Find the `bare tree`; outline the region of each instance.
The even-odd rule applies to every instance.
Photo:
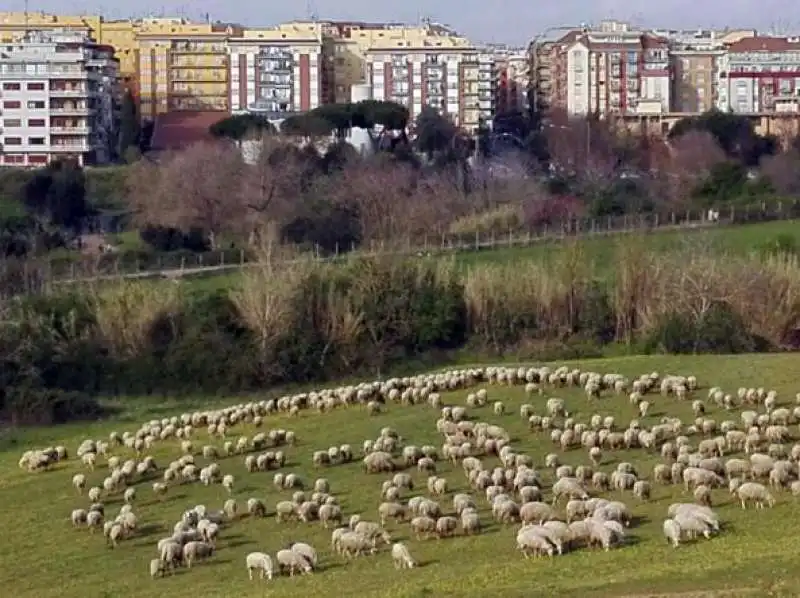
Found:
[[[570,119],[568,120],[556,120],[545,127],[548,146],[552,164],[558,169],[588,182],[597,182],[606,181],[614,174],[620,160],[615,147],[617,142],[615,133],[607,124],[591,119]]]
[[[228,142],[198,144],[159,159],[157,164],[147,164],[134,170],[129,186],[129,200],[139,224],[156,224],[175,227],[184,230],[199,228],[208,235],[211,246],[215,249],[219,234],[240,229],[243,213],[239,188],[243,166],[240,152]]]
[[[652,167],[654,194],[666,200],[671,209],[682,209],[687,206],[697,185],[707,177],[714,166],[726,160],[726,156],[711,134],[706,132],[691,131],[670,142],[666,155],[662,153],[654,157]]]
[[[254,160],[249,164],[244,165],[241,180],[238,189],[245,212],[244,224],[248,233],[259,230],[270,223],[284,224],[291,207],[302,193],[303,187],[312,175],[313,165],[309,156],[296,147],[273,137],[266,137],[261,140],[258,152]]]
[[[796,195],[800,194],[800,150],[792,148],[787,151],[773,156],[769,156],[763,159],[761,167],[763,173],[778,193],[784,195]]]

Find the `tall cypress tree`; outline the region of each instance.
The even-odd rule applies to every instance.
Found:
[[[141,131],[139,121],[139,117],[135,100],[129,89],[125,94],[122,101],[120,112],[119,156],[124,156],[127,150],[132,147],[139,149],[141,138]]]

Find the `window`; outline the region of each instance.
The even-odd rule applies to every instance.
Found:
[[[28,158],[28,162],[32,164],[46,164],[48,160],[46,155],[29,155]]]
[[[30,91],[44,91],[45,89],[45,84],[43,83],[28,83],[27,86],[27,90]]]
[[[4,101],[3,106],[6,109],[17,109],[21,108],[21,101],[11,100],[9,101]]]
[[[4,145],[9,146],[18,146],[22,144],[22,138],[20,137],[6,137],[4,140]]]
[[[45,138],[43,137],[29,137],[28,140],[29,145],[45,145]]]
[[[3,162],[7,164],[24,164],[24,155],[20,154],[7,154],[3,156]]]
[[[44,109],[45,107],[45,102],[43,101],[29,101],[27,104],[28,109]]]
[[[17,91],[21,90],[21,84],[19,83],[3,83],[2,89],[5,91]]]
[[[29,119],[28,122],[28,126],[31,127],[44,127],[45,125],[45,119]]]
[[[21,127],[22,123],[21,119],[4,119],[3,123],[4,127],[9,128],[14,128]]]

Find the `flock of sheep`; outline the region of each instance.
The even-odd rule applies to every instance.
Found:
[[[137,534],[138,519],[134,507],[149,483],[153,499],[161,500],[181,484],[219,484],[230,496],[218,511],[198,505],[187,508],[168,535],[155,543],[149,571],[154,578],[213,557],[221,537],[242,519],[274,516],[277,521],[331,527],[330,551],[347,559],[377,554],[384,544],[396,568],[413,568],[418,564],[406,543],[395,541],[393,534],[420,540],[482,533],[481,506],[500,526],[518,526],[515,545],[524,557],[560,555],[584,547],[608,550],[625,545],[627,530],[637,522],[628,503],[599,496],[606,491],[629,492],[631,501],[649,501],[656,485],[681,485],[695,500],[669,506],[662,527],[665,541],[676,547],[701,536],[710,539],[721,530],[720,518],[713,509],[711,489],[727,487],[744,508],[774,506],[773,490],[787,489],[799,496],[800,443],[791,445],[790,425],[800,421],[800,394],[793,409],[779,406],[777,392],[745,387],[732,394],[716,387],[701,395],[695,377],[649,373],[634,379],[561,367],[514,368],[486,367],[387,380],[251,402],[217,410],[198,411],[144,423],[138,430],[83,441],[76,451],[78,466],[85,469],[71,477],[75,491],[88,498],[88,506],[71,511],[72,525],[102,532],[111,549]],[[360,460],[363,474],[379,478],[381,500],[373,514],[345,514],[328,480],[320,474],[312,483],[298,473],[286,471],[286,453],[299,443],[293,430],[265,428],[273,415],[294,416],[307,409],[321,413],[359,404],[372,416],[381,413],[389,403],[432,409],[440,444],[418,445],[391,427],[384,427],[374,439],[311,450],[308,466],[318,473]],[[250,579],[310,573],[319,568],[318,550],[306,542],[293,542],[273,554],[252,551],[243,558]],[[504,403],[489,397],[507,385],[524,385],[527,401],[518,410],[532,435],[548,436],[554,451],[542,456],[521,452],[504,426],[486,420],[512,416]],[[241,458],[248,473],[272,471],[274,488],[292,495],[270,507],[263,498],[247,497],[242,509],[234,496],[238,480],[221,470],[227,457]],[[61,446],[25,452],[18,465],[32,472],[51,470],[69,459],[69,451]],[[655,402],[690,401],[694,421],[665,416],[649,427],[642,422]],[[601,469],[610,454],[637,448],[661,457],[651,471],[642,471],[624,459],[609,471]],[[627,400],[638,417],[624,423],[598,413],[606,400]],[[452,492],[457,480],[439,475],[444,461],[462,471],[469,491]],[[157,445],[174,446],[174,460],[164,466],[147,453]],[[566,387],[581,388],[587,399],[570,404],[553,396]],[[574,466],[561,463],[567,451],[584,452],[584,463]],[[103,501],[121,497],[123,504],[114,518],[108,513]],[[730,415],[722,422],[705,415],[709,403]],[[251,437],[235,434],[245,424],[255,433]],[[102,469],[102,482],[90,487],[89,483]]]

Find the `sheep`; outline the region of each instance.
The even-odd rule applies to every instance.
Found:
[[[530,557],[531,553],[537,556],[545,553],[551,558],[554,553],[554,547],[545,537],[533,529],[523,527],[517,535],[516,539],[517,547],[523,554],[526,559]]]
[[[268,554],[261,552],[252,552],[246,555],[246,566],[248,571],[249,579],[253,581],[253,572],[257,570],[259,573],[259,577],[263,580],[265,576],[271,581],[273,577],[273,564],[272,559]]]
[[[302,557],[311,565],[312,569],[315,569],[318,565],[318,556],[316,551],[313,547],[306,543],[294,543],[290,546],[290,550]]]
[[[287,569],[290,576],[294,576],[295,572],[299,571],[305,574],[310,572],[314,569],[309,562],[301,555],[289,549],[284,549],[277,552],[276,559],[280,571],[283,572]]]
[[[266,517],[266,507],[264,503],[260,499],[254,498],[249,498],[247,504],[247,510],[249,515],[256,517]]]
[[[206,559],[214,555],[214,545],[201,541],[190,541],[183,546],[183,560],[187,568],[191,568],[194,561]]]
[[[382,525],[385,525],[388,520],[391,519],[402,521],[407,518],[407,508],[403,505],[399,503],[389,502],[384,502],[379,506],[378,511],[379,517]]]
[[[643,480],[639,480],[634,483],[633,488],[633,494],[641,500],[646,501],[650,499],[651,493],[651,486],[649,482]]]
[[[742,509],[746,509],[746,504],[749,502],[755,503],[756,508],[763,509],[766,502],[772,508],[775,503],[774,498],[764,485],[754,482],[748,482],[740,485],[735,492],[741,503]]]
[[[435,532],[436,526],[436,520],[427,516],[418,516],[411,519],[410,525],[418,540],[420,540],[423,534],[427,536]]]
[[[349,558],[357,556],[368,552],[372,554],[375,552],[375,545],[370,539],[359,533],[354,531],[344,531],[332,540],[338,552]]]
[[[171,567],[174,569],[183,562],[183,548],[181,544],[170,539],[166,539],[167,541],[160,545],[160,559],[166,568]]]
[[[82,492],[86,485],[87,479],[85,475],[81,473],[78,473],[73,476],[72,480],[72,484],[75,488],[77,490],[78,494],[82,494]]]
[[[226,474],[222,479],[222,485],[227,491],[230,495],[233,491],[234,479],[234,475]]]
[[[412,557],[407,547],[404,543],[398,542],[392,545],[391,552],[391,556],[396,569],[407,568],[414,568],[417,564],[416,562]]]
[[[149,568],[151,577],[155,578],[166,573],[166,568],[164,564],[161,559],[151,559]]]
[[[73,526],[77,527],[86,523],[88,514],[86,510],[82,509],[74,509],[71,514],[71,519]]]
[[[673,519],[668,518],[663,523],[662,527],[663,533],[667,541],[672,544],[675,549],[679,546],[681,538],[681,526]]]
[[[125,490],[123,497],[123,499],[126,504],[130,504],[134,501],[136,494],[136,490],[133,486]]]

